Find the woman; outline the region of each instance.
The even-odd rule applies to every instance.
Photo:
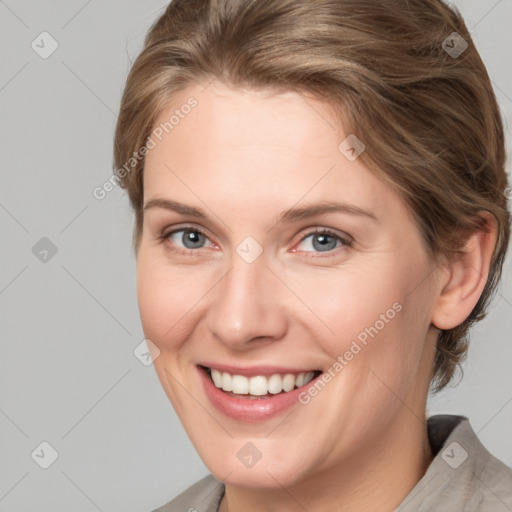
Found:
[[[440,1],[258,0],[174,0],[152,27],[128,77],[115,136],[115,164],[121,185],[127,189],[136,217],[134,241],[138,267],[138,301],[145,335],[151,345],[158,377],[197,450],[211,474],[158,511],[314,511],[471,510],[499,511],[512,509],[512,471],[484,449],[465,417],[425,415],[427,392],[445,387],[465,354],[470,326],[483,317],[499,280],[510,234],[510,217],[507,207],[503,127],[487,73],[461,17]]]

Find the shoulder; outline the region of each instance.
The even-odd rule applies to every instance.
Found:
[[[169,502],[161,507],[152,512],[217,512],[221,500],[224,492],[224,484],[216,479],[211,474],[197,482],[188,488]]]
[[[475,435],[474,442],[470,447],[470,453],[468,453],[468,457],[472,456],[478,459],[473,470],[473,484],[475,489],[474,496],[475,505],[478,505],[478,510],[504,511],[505,512],[512,510],[512,469],[506,465],[500,460],[490,453],[481,443]]]
[[[463,510],[467,512],[510,512],[512,508],[512,470],[487,450],[477,437],[467,418],[460,416],[440,415],[429,418],[428,425],[430,444],[435,457],[424,476],[397,510],[401,512],[440,510]]]

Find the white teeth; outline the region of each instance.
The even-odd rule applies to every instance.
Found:
[[[222,375],[222,389],[229,392],[232,391],[232,376],[229,374],[224,372]]]
[[[232,392],[238,394],[249,394],[249,380],[247,377],[240,375],[233,375],[231,378],[231,382]]]
[[[249,383],[249,394],[257,396],[262,396],[268,394],[268,386],[267,379],[263,376],[256,376],[250,378]]]
[[[313,379],[315,373],[311,372],[295,374],[274,374],[267,378],[264,376],[256,376],[249,378],[242,375],[233,375],[211,368],[211,377],[216,387],[225,391],[241,395],[263,396],[269,394],[277,394],[283,391],[288,392],[307,384]]]
[[[283,379],[283,390],[286,392],[293,390],[295,386],[295,376],[292,374],[286,374]]]
[[[305,385],[310,382],[314,378],[315,374],[315,372],[309,372],[305,374],[304,381],[303,385]]]
[[[283,388],[282,383],[282,379],[280,375],[278,374],[273,374],[268,380],[268,390],[270,394],[277,394],[281,392]]]
[[[222,375],[219,371],[215,369],[211,369],[211,376],[214,383],[216,387],[221,388],[222,386]]]

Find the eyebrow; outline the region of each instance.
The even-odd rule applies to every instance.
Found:
[[[377,221],[376,215],[372,212],[361,208],[355,205],[343,202],[335,201],[330,201],[287,210],[280,215],[278,222],[286,222],[290,223],[295,222],[329,213],[343,213],[351,215],[365,217]],[[144,204],[144,211],[153,208],[162,208],[193,217],[206,219],[208,217],[203,210],[172,200],[157,197],[149,200]]]

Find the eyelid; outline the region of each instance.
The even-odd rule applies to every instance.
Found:
[[[172,235],[178,232],[183,231],[191,231],[199,233],[209,240],[212,245],[217,246],[217,244],[212,240],[210,235],[206,231],[206,230],[193,224],[181,224],[183,225],[174,226],[167,230],[164,229],[158,237],[161,242],[165,242]],[[199,249],[203,249],[205,248],[194,249],[190,249],[172,246],[172,250],[186,254],[189,254],[194,252],[198,252]]]
[[[168,230],[164,229],[161,235],[162,238],[168,237],[170,235],[180,231],[186,230],[195,231],[202,234],[207,237],[210,238],[210,237],[203,228],[197,226],[192,224],[181,224],[177,226],[174,226]]]
[[[342,245],[333,249],[329,251],[302,251],[297,249],[293,249],[293,252],[300,252],[305,253],[309,255],[314,254],[323,257],[331,256],[339,250],[345,249],[352,246],[354,240],[351,236],[345,233],[342,234],[330,228],[322,227],[318,227],[316,228],[307,228],[307,232],[300,238],[296,245],[300,244],[306,239],[313,235],[318,234],[323,234],[331,236],[337,239],[342,242]],[[316,255],[311,257],[317,257]]]
[[[306,251],[298,250],[294,248],[291,252],[299,252],[307,254],[310,257],[318,257],[313,255],[320,255],[319,257],[325,257],[332,255],[340,250],[345,249],[352,246],[353,238],[349,235],[345,233],[342,234],[330,228],[324,227],[308,227],[300,237],[299,241],[294,246],[298,245],[308,238],[316,234],[325,234],[333,237],[342,242],[342,245],[331,250],[327,251]],[[188,230],[202,234],[213,246],[219,246],[211,238],[205,229],[193,224],[186,223],[177,226],[173,226],[171,229],[163,231],[159,238],[163,243],[172,235],[178,232]],[[186,254],[190,254],[206,248],[202,247],[197,249],[190,249],[172,246],[172,250]]]

